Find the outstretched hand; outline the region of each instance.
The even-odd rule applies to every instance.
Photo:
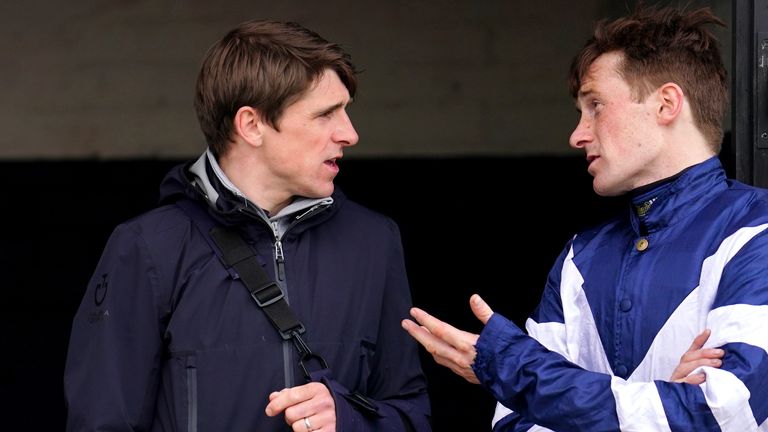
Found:
[[[456,328],[430,315],[426,312],[417,308],[411,308],[411,314],[418,324],[408,319],[402,320],[402,327],[423,346],[432,355],[436,362],[448,368],[471,383],[478,384],[478,380],[472,369],[476,354],[475,345],[479,336]],[[488,304],[483,301],[479,295],[475,294],[470,299],[470,307],[476,317],[485,325],[493,314]]]

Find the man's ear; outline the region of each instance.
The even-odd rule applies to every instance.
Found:
[[[234,134],[244,141],[253,146],[260,146],[262,142],[261,119],[259,112],[252,107],[244,106],[239,108],[233,120]]]
[[[657,117],[661,125],[668,125],[675,121],[683,110],[684,100],[684,94],[681,87],[674,83],[669,82],[662,85],[657,89],[658,105]]]

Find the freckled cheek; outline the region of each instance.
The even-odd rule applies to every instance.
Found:
[[[607,123],[602,125],[601,131],[603,148],[607,147],[610,152],[620,154],[625,152],[630,149],[636,149],[644,146],[646,134],[641,130],[623,122]]]
[[[643,147],[646,139],[646,135],[643,131],[631,128],[625,128],[620,136],[621,142],[625,147],[638,149]]]

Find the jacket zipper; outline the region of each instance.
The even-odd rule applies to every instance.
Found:
[[[275,260],[277,268],[276,274],[280,281],[285,281],[285,259],[281,239],[285,234],[302,219],[316,212],[319,208],[327,206],[325,203],[320,203],[313,206],[305,212],[295,217],[293,221],[287,226],[282,235],[280,235],[278,231],[277,222],[271,223],[270,224],[275,241],[274,245],[275,253]]]
[[[277,222],[270,224],[272,227],[272,234],[275,238],[275,261],[277,264],[277,278],[285,282],[285,255],[283,255],[283,244],[281,240],[282,238],[277,231]],[[294,218],[290,225],[284,230],[283,235],[295,225],[304,217],[313,213],[325,204],[321,203],[313,206],[308,210]]]
[[[286,233],[302,219],[315,213],[320,208],[324,208],[328,206],[325,202],[316,204],[305,212],[295,217],[293,221],[289,224],[283,232],[282,236],[278,233],[277,223],[270,223],[268,219],[261,217],[258,218],[264,220],[271,229],[274,240],[274,256],[276,268],[276,274],[279,281],[279,285],[283,291],[285,296],[285,300],[290,304],[287,285],[285,278],[285,259],[281,239]],[[283,360],[284,368],[284,383],[286,388],[290,388],[295,385],[294,370],[294,351],[293,344],[290,340],[282,341]],[[241,212],[248,209],[247,202],[245,208],[241,208]]]
[[[275,241],[274,244],[274,252],[276,268],[276,274],[280,285],[284,293],[286,301],[290,303],[287,292],[287,288],[285,282],[285,273],[284,256],[281,239],[278,233],[277,222],[270,223]],[[282,344],[284,375],[284,384],[285,388],[293,388],[295,380],[292,365],[293,361],[293,350],[292,343],[288,340],[284,340]]]
[[[197,432],[197,376],[196,363],[193,357],[188,357],[186,367],[187,395],[187,432]]]
[[[285,281],[285,262],[283,250],[281,240],[276,237],[275,246],[275,256],[277,267],[277,276],[280,281]]]

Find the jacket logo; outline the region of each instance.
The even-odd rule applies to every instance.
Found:
[[[94,297],[95,304],[98,306],[102,304],[106,296],[108,287],[108,283],[107,278],[108,274],[106,273],[102,275],[101,282],[98,283],[95,290]]]
[[[643,217],[646,215],[657,198],[658,197],[653,198],[635,206],[636,211],[638,216]]]

